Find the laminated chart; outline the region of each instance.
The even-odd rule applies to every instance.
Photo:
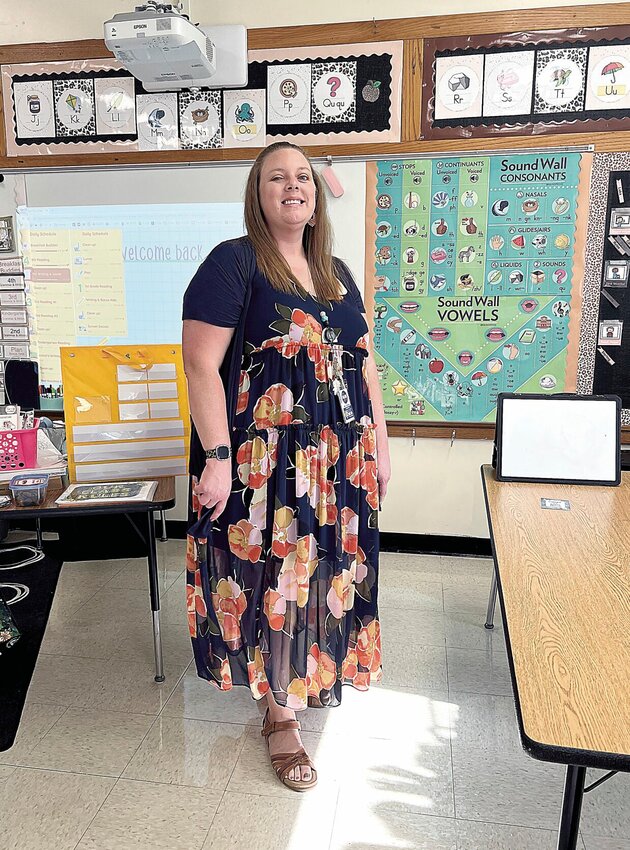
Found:
[[[79,482],[124,480],[186,474],[190,433],[190,419],[181,345],[147,345],[140,347],[115,346],[69,347],[60,349],[64,389],[64,411],[67,434],[68,465],[71,480]]]
[[[582,166],[583,154],[550,152],[539,154],[478,156],[368,163],[366,263],[368,303],[371,289],[375,351],[388,421],[428,421],[493,422],[499,392],[574,392],[580,319],[583,241],[582,228],[577,226],[581,190],[587,192],[590,169]]]

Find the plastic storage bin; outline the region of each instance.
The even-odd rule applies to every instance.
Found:
[[[49,479],[48,474],[43,474],[24,475],[14,476],[9,483],[9,487],[16,506],[21,507],[33,507],[42,504],[45,498]]]
[[[40,421],[36,418],[34,428],[8,431],[0,431],[0,472],[16,471],[23,469],[34,469],[37,464],[37,431]]]

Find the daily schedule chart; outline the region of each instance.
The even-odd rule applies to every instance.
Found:
[[[574,380],[570,341],[572,327],[579,327],[581,279],[576,273],[575,260],[582,248],[577,222],[582,154],[549,152],[537,154],[455,157],[368,163],[368,285],[373,284],[374,340],[388,420],[493,421],[497,396],[501,391],[556,392],[570,389]]]

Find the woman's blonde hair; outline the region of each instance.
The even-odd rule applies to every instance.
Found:
[[[314,225],[304,227],[303,245],[314,287],[316,297],[320,300],[337,301],[342,297],[333,262],[332,251],[332,232],[327,210],[326,196],[321,179],[312,167],[308,157],[302,148],[291,143],[282,141],[270,145],[259,154],[250,171],[245,192],[244,217],[247,234],[254,248],[259,269],[275,289],[293,295],[297,291],[306,296],[306,292],[291,270],[269,231],[260,202],[259,190],[262,167],[266,158],[277,151],[286,148],[300,151],[311,168],[316,194],[316,205],[313,217]]]

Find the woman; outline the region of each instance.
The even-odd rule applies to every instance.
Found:
[[[289,787],[300,792],[316,784],[317,774],[301,743],[295,711],[311,706],[338,706],[343,683],[365,690],[380,677],[380,631],[377,612],[378,509],[387,489],[390,467],[382,401],[361,298],[348,267],[331,255],[331,231],[322,184],[301,148],[282,141],[264,149],[250,171],[245,196],[246,237],[222,243],[206,258],[188,287],[184,299],[183,351],[194,427],[191,448],[194,523],[188,537],[187,570],[189,622],[198,674],[224,690],[247,684],[254,698],[267,702],[263,731],[277,776]]]

